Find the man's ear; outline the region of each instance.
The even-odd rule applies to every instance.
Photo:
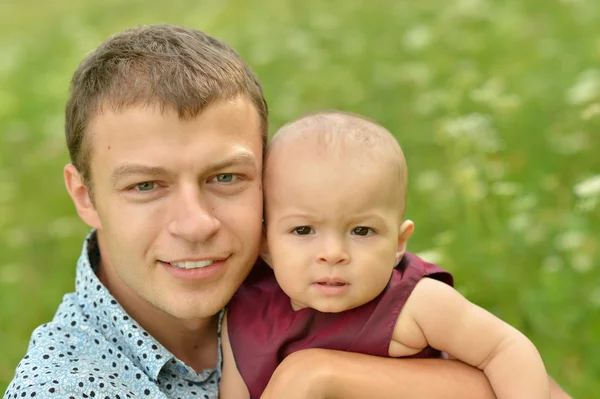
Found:
[[[399,263],[405,253],[408,240],[414,231],[414,223],[409,220],[405,220],[402,224],[399,231],[398,240],[398,244],[395,261],[396,261],[396,265]]]
[[[261,237],[260,255],[267,265],[272,268],[271,263],[271,259],[270,254],[268,249],[267,238],[267,237],[264,225],[263,226]]]
[[[81,175],[74,165],[69,164],[64,167],[64,179],[67,190],[74,203],[76,210],[82,220],[92,228],[101,229],[102,227],[96,208],[91,199],[89,191]]]

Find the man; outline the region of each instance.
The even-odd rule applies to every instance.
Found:
[[[221,366],[219,334],[222,310],[249,272],[258,254],[262,214],[262,156],[267,134],[267,108],[260,85],[250,68],[229,46],[201,32],[177,26],[159,25],[129,30],[109,38],[84,60],[75,72],[66,111],[66,135],[72,163],[65,167],[64,176],[68,191],[82,220],[94,229],[85,242],[77,267],[76,292],[66,295],[53,321],[34,330],[28,353],[20,363],[5,397],[124,397],[216,398]],[[365,397],[493,397],[485,376],[478,371],[455,361],[388,359],[320,350],[305,350],[288,357],[277,370],[265,392],[264,398]]]

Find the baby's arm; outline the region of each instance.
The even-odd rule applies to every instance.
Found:
[[[230,343],[229,338],[227,324],[227,312],[223,318],[221,334],[221,338],[223,358],[223,366],[220,384],[220,399],[249,399],[250,395],[246,385],[237,368]]]
[[[485,310],[471,303],[450,286],[433,279],[425,278],[418,283],[401,312],[394,330],[392,343],[390,349],[395,345],[401,348],[423,348],[429,346],[441,350],[462,361],[483,370],[498,398],[526,398],[530,399],[549,398],[549,380],[542,360],[536,348],[522,333]]]

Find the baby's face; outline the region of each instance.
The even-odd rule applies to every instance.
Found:
[[[286,154],[276,154],[269,163],[265,183],[268,256],[280,286],[290,298],[294,310],[309,307],[325,312],[341,312],[367,303],[381,293],[387,284],[399,256],[404,249],[408,236],[401,237],[400,190],[397,178],[391,168],[383,168],[377,160],[357,156],[329,157],[297,149]]]

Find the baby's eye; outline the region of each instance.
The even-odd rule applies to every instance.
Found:
[[[142,192],[146,192],[150,191],[155,188],[156,182],[148,181],[150,182],[143,182],[135,185],[135,187],[138,191]]]
[[[373,234],[373,230],[367,227],[362,226],[358,226],[360,227],[357,227],[352,230],[352,234],[360,236],[367,236],[371,234]]]
[[[301,226],[293,229],[292,232],[297,235],[308,235],[312,233],[313,233],[313,229],[309,226]]]

